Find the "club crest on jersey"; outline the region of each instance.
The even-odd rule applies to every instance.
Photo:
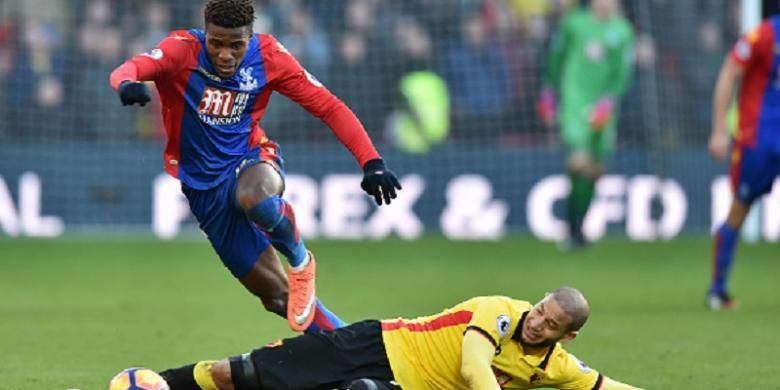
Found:
[[[239,87],[242,91],[251,91],[258,88],[258,83],[256,79],[252,75],[252,67],[248,67],[246,68],[241,68],[239,71],[239,75],[241,79]]]
[[[204,91],[197,109],[200,119],[204,122],[211,125],[231,125],[240,122],[243,113],[245,109],[250,96],[249,93],[226,90],[210,87],[206,87]]]
[[[606,54],[606,49],[603,43],[599,41],[594,39],[587,42],[584,49],[586,57],[593,62],[600,62],[605,58]]]

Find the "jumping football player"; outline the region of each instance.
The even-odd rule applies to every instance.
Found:
[[[150,52],[131,58],[111,73],[110,82],[124,105],[145,104],[150,100],[150,93],[144,81],[154,81],[161,98],[163,116],[168,138],[164,153],[166,172],[180,180],[191,209],[223,263],[248,290],[259,297],[268,310],[287,317],[292,330],[332,329],[344,323],[324,307],[315,297],[315,258],[301,240],[291,205],[282,198],[284,187],[284,168],[278,145],[258,126],[274,90],[285,95],[322,120],[353,155],[365,173],[360,186],[379,204],[389,204],[401,187],[395,175],[387,169],[360,122],[349,108],[303,68],[293,56],[271,35],[253,33],[254,9],[252,0],[209,0],[204,11],[205,30],[198,29],[174,31]],[[274,248],[285,255],[289,264],[288,277],[281,268]]]

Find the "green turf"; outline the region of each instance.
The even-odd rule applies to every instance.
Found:
[[[348,320],[429,314],[474,295],[501,294],[535,301],[548,289],[564,284],[580,287],[592,301],[593,313],[581,336],[567,347],[588,364],[615,378],[651,389],[778,389],[777,366],[780,362],[780,304],[775,287],[780,276],[780,247],[771,244],[741,246],[734,274],[733,287],[743,306],[735,313],[712,313],[705,310],[703,297],[710,271],[708,240],[687,239],[667,243],[639,244],[618,240],[603,241],[585,254],[563,255],[551,245],[523,238],[495,242],[457,243],[431,238],[416,242],[390,241],[368,242],[312,242],[309,246],[318,254],[319,294],[328,306]],[[228,275],[205,242],[172,241],[0,240],[0,389],[23,390],[104,389],[108,378],[125,367],[141,365],[156,369],[238,353],[288,334],[285,321],[263,311],[262,306]]]

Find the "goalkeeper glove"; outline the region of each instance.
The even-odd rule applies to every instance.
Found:
[[[542,89],[537,107],[537,113],[539,117],[546,125],[551,126],[555,121],[557,107],[557,103],[555,93],[550,87]]]
[[[364,177],[361,183],[361,188],[369,195],[373,196],[377,205],[382,205],[384,200],[384,204],[390,204],[392,199],[397,197],[396,191],[402,188],[395,174],[386,168],[382,159],[374,159],[367,161],[363,167]]]
[[[614,102],[612,98],[608,96],[605,96],[600,99],[592,109],[589,120],[591,128],[596,132],[600,132],[607,124],[611,120],[614,107]]]
[[[127,81],[123,81],[120,85],[118,91],[123,106],[132,105],[137,103],[141,106],[143,106],[151,100],[148,87],[144,83],[132,81]]]

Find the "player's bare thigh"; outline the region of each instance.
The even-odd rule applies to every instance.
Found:
[[[262,201],[267,198],[276,195],[281,195],[284,187],[284,183],[281,175],[272,162],[261,162],[250,167],[242,172],[237,184],[236,193],[237,202],[242,209],[249,210]]]

